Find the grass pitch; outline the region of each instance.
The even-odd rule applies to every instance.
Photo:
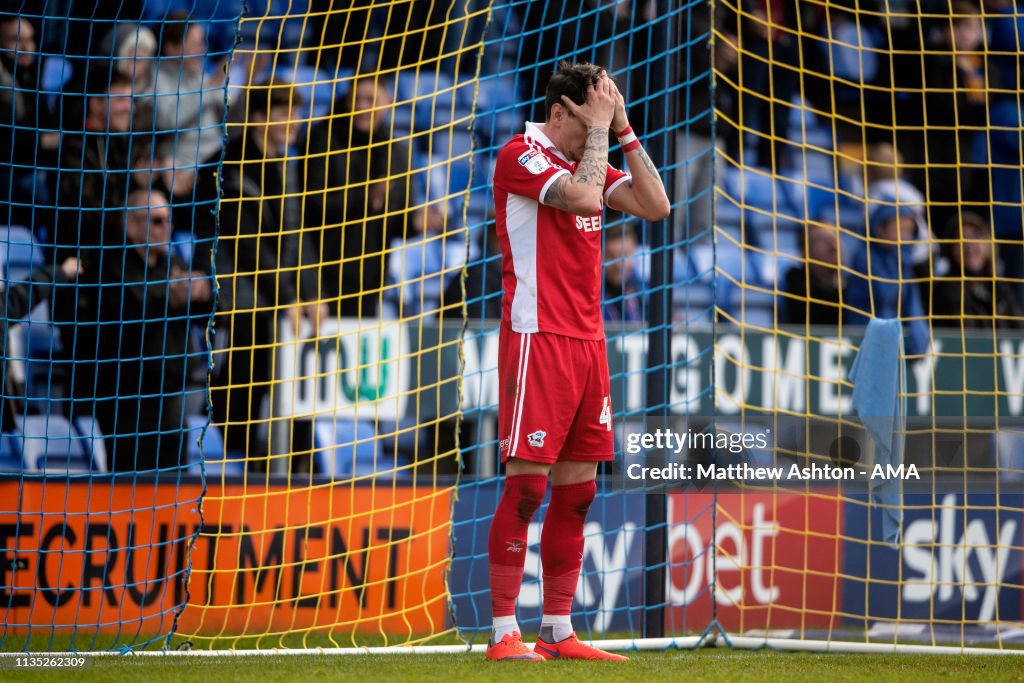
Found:
[[[750,681],[870,681],[876,683],[891,681],[1024,681],[1024,656],[864,655],[814,654],[703,649],[684,652],[680,651],[629,653],[630,663],[560,661],[531,664],[503,664],[486,662],[482,655],[403,655],[208,657],[103,657],[93,659],[90,667],[80,671],[1,671],[0,679],[24,681],[65,679],[72,678],[78,683],[93,681],[144,681],[154,683],[185,681],[251,681],[255,682],[356,680],[363,681],[474,681],[559,683],[603,680],[657,683],[677,680],[740,683]]]

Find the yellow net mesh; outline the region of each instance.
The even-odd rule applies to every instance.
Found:
[[[1019,616],[1019,607],[996,595],[1019,595],[1019,575],[986,563],[989,557],[1020,557],[1021,541],[1010,518],[1021,510],[1020,481],[1021,352],[1022,230],[1018,37],[1013,3],[976,3],[740,2],[722,0],[716,4],[713,43],[719,171],[716,186],[716,406],[721,416],[772,430],[778,442],[777,464],[819,467],[914,465],[921,477],[872,478],[852,484],[832,478],[793,480],[718,499],[719,514],[745,538],[774,538],[771,551],[757,557],[728,533],[717,540],[718,566],[763,572],[789,599],[751,598],[751,585],[729,593],[729,578],[718,587],[719,619],[730,630],[786,628],[792,637],[830,639],[855,626],[860,638],[900,639],[927,623],[931,642],[963,642],[963,632],[940,633],[941,628],[984,623],[998,635]],[[860,350],[859,373],[899,387],[892,404],[854,401],[852,364]],[[892,421],[899,456],[891,457],[857,415],[894,416],[903,405],[906,422]],[[865,326],[872,318],[898,319],[904,341],[865,349]],[[907,372],[883,371],[886,355],[901,352]],[[756,520],[777,519],[767,532]]]
[[[212,421],[224,431],[225,460],[207,462],[209,482],[190,585],[190,603],[182,617],[179,633],[199,647],[245,643],[258,646],[412,643],[451,630],[445,581],[457,467],[458,378],[441,366],[459,352],[463,305],[443,306],[439,294],[462,270],[467,250],[463,210],[469,187],[474,73],[482,37],[469,38],[468,23],[486,19],[487,11],[427,10],[396,2],[371,7],[334,3],[328,12],[293,16],[244,16],[228,94],[232,104],[222,171],[217,279],[220,296],[211,385]],[[284,21],[301,21],[299,50],[282,48],[277,31]],[[233,463],[247,461],[244,483],[224,483]]]

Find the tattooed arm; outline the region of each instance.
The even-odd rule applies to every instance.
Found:
[[[597,83],[589,87],[584,104],[578,105],[568,98],[562,96],[562,105],[567,113],[583,122],[587,127],[586,143],[575,173],[570,176],[564,174],[556,179],[543,198],[544,204],[579,215],[590,216],[601,212],[607,167],[609,139],[609,128],[616,108],[615,90],[609,78],[603,76]]]
[[[639,146],[626,154],[627,163],[633,179],[616,188],[608,198],[608,205],[612,208],[647,220],[656,221],[666,218],[672,209],[658,170],[643,147]],[[615,92],[617,104],[615,116],[611,126],[617,131],[621,131],[629,127],[623,98],[616,88]]]
[[[573,175],[563,175],[555,179],[542,200],[544,204],[585,217],[601,212],[603,191],[607,168],[608,146],[608,128],[590,127],[583,156]]]

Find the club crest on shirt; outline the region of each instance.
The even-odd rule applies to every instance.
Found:
[[[518,157],[518,163],[528,170],[531,174],[538,175],[552,167],[550,163],[543,153],[536,150],[529,150]]]
[[[532,447],[543,447],[544,443],[544,440],[546,436],[546,432],[542,430],[539,430],[527,435],[529,445]]]

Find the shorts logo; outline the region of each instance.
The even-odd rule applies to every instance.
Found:
[[[540,152],[536,150],[531,150],[518,157],[517,162],[532,174],[539,175],[552,167],[547,158]]]
[[[529,445],[532,447],[543,447],[545,438],[547,434],[545,431],[539,430],[527,435]]]
[[[516,539],[506,541],[506,551],[509,552],[518,553],[522,552],[525,546],[524,540]]]
[[[507,437],[499,441],[499,452],[503,452],[509,449],[511,438]]]

